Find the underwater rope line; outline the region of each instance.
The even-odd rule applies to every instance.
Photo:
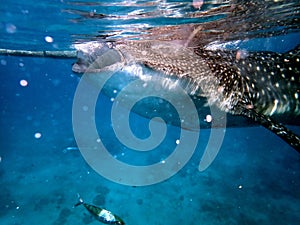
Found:
[[[0,55],[17,56],[21,56],[38,57],[57,58],[76,58],[77,56],[77,51],[75,50],[57,51],[38,51],[20,50],[4,49],[0,49]]]

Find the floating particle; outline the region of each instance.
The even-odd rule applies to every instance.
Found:
[[[11,34],[15,33],[17,29],[15,25],[10,23],[6,24],[6,32]]]
[[[50,36],[46,36],[45,39],[46,42],[51,43],[54,41],[52,37]]]
[[[209,123],[212,121],[212,116],[210,115],[206,115],[206,117],[205,121]]]
[[[22,79],[20,82],[20,85],[24,87],[28,85],[28,82],[26,80]]]
[[[177,146],[180,142],[180,140],[178,138],[176,141]]]
[[[88,111],[88,106],[83,106],[83,111]]]
[[[68,146],[70,147],[65,147],[67,148],[63,149],[63,153],[66,153],[72,151],[79,151],[79,148],[77,147]]]
[[[34,134],[34,137],[37,139],[41,138],[42,134],[38,132]]]
[[[7,61],[3,59],[0,61],[1,63],[1,65],[6,66],[7,65]]]

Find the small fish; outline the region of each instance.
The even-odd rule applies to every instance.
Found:
[[[79,151],[79,148],[78,147],[74,147],[71,146],[67,147],[63,149],[63,153],[66,153],[70,151]]]
[[[105,209],[92,205],[85,203],[82,198],[78,195],[79,199],[78,203],[77,203],[73,206],[76,207],[80,205],[83,205],[97,220],[105,224],[120,225],[125,225],[125,223],[120,217]]]

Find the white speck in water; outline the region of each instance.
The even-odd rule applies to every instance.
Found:
[[[205,121],[209,123],[212,121],[212,116],[210,115],[206,115],[206,117]]]
[[[7,61],[3,59],[1,61],[1,65],[6,66],[7,65]]]
[[[13,24],[10,23],[6,24],[6,32],[12,34],[16,32],[17,30],[16,26]]]
[[[46,42],[51,43],[55,40],[50,36],[46,36],[45,39]]]
[[[178,138],[176,141],[177,146],[179,143],[180,145],[180,140]]]
[[[34,134],[34,137],[37,139],[41,138],[42,134],[38,132]]]
[[[22,79],[20,82],[20,85],[24,87],[28,85],[28,82],[26,80]]]
[[[79,148],[77,147],[68,146],[70,147],[65,147],[67,148],[63,149],[63,153],[66,153],[72,151],[79,151]]]
[[[88,106],[83,106],[83,111],[88,111]]]
[[[22,9],[21,12],[24,14],[28,14],[29,12],[29,10]]]
[[[115,98],[111,98],[110,101],[113,102],[114,102]]]
[[[239,185],[238,188],[241,189],[243,188],[242,185]]]

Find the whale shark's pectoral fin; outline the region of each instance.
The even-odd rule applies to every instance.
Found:
[[[255,109],[250,109],[243,107],[243,110],[241,110],[241,115],[251,118],[254,121],[258,123],[266,128],[281,138],[297,151],[299,154],[300,152],[300,137],[288,129],[283,125],[275,121],[270,117],[259,113],[254,110]]]

